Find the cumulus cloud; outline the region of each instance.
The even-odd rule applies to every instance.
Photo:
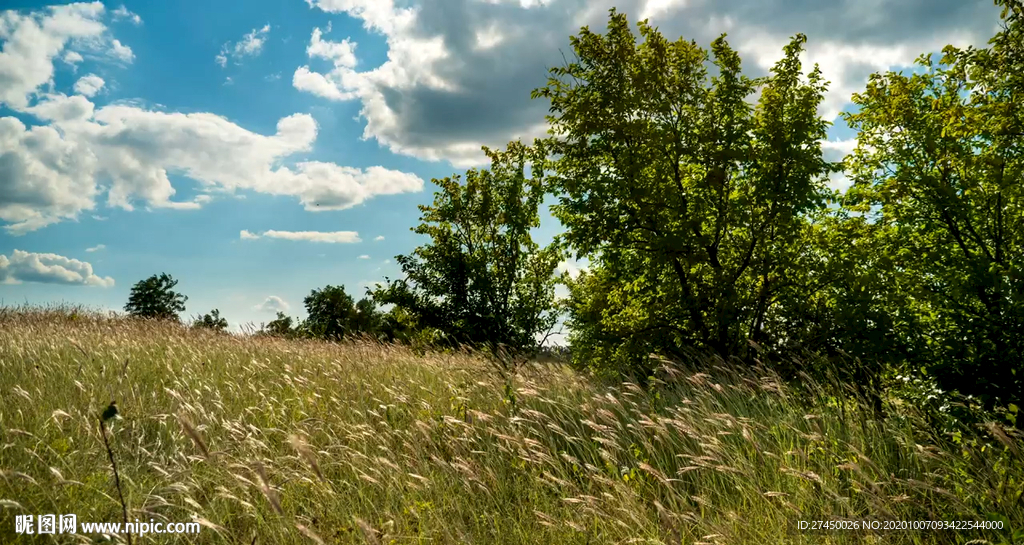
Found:
[[[9,234],[21,234],[95,209],[97,199],[105,195],[107,205],[130,210],[140,203],[149,208],[196,209],[210,198],[204,194],[189,202],[175,201],[169,174],[185,175],[198,183],[203,193],[245,190],[297,198],[310,211],[341,210],[358,204],[374,196],[420,191],[424,183],[418,176],[377,166],[360,169],[319,161],[284,162],[292,155],[311,151],[317,135],[317,124],[309,114],[296,114],[279,119],[276,134],[257,134],[212,113],[180,113],[149,110],[135,102],[115,102],[98,109],[86,96],[101,88],[102,78],[90,75],[77,82],[75,95],[39,91],[52,86],[53,62],[71,41],[106,40],[102,3],[65,5],[25,15],[10,11],[0,12],[0,105],[35,117],[43,125],[28,125],[19,117],[0,117],[0,220]],[[117,40],[108,41],[125,61],[130,51]],[[254,51],[250,45],[241,50]]]
[[[0,39],[4,43],[0,53],[0,102],[19,109],[28,105],[28,96],[38,88],[51,82],[54,74],[53,59],[63,51],[66,43],[71,40],[100,39],[106,29],[101,20],[104,8],[101,2],[71,4],[52,7],[45,11],[27,14],[10,11],[0,11]],[[74,59],[81,60],[81,55],[77,53]]]
[[[88,252],[94,252],[102,250],[106,248],[104,244],[98,244],[98,245],[86,249],[85,251]]]
[[[358,256],[358,259],[363,260],[369,260],[370,258],[370,256],[365,254],[363,255]]]
[[[66,51],[62,58],[62,60],[66,63],[74,65],[75,64],[83,61],[84,59],[80,53],[74,51]]]
[[[376,242],[385,240],[385,237],[382,235],[380,235],[374,238],[375,243]]]
[[[557,272],[567,272],[570,278],[574,279],[578,277],[581,271],[587,271],[589,268],[589,262],[586,260],[579,261],[570,259],[566,259],[557,264]]]
[[[91,263],[81,261],[50,253],[32,253],[16,249],[10,256],[0,254],[0,283],[15,283],[28,282],[106,287],[114,287],[114,279],[110,277],[100,277],[94,274]]]
[[[83,174],[96,170],[96,158],[63,138],[54,128],[45,126],[27,127],[16,117],[2,117],[0,121],[0,220],[10,223],[5,228],[13,235],[35,230],[65,218],[76,217],[80,211],[93,209],[98,190],[93,179]]]
[[[74,91],[77,93],[87,97],[92,97],[102,89],[105,83],[103,79],[94,74],[90,74],[79,79],[74,85]]]
[[[244,229],[240,234],[240,239],[257,239],[262,237],[282,239],[296,241],[303,241],[323,243],[355,243],[362,242],[357,232],[353,231],[319,232],[321,231],[285,231],[269,230],[259,234],[253,233]]]
[[[221,67],[226,67],[229,58],[234,59],[238,64],[244,57],[253,57],[257,56],[261,53],[268,34],[270,30],[270,25],[268,24],[259,29],[254,29],[240,40],[234,43],[228,42],[223,45],[215,60]]]
[[[280,297],[272,295],[267,297],[263,302],[255,306],[254,309],[259,311],[272,313],[283,312],[287,312],[290,306],[287,302]]]
[[[832,140],[826,140],[822,142],[823,155],[826,160],[831,161],[840,161],[853,152],[857,144],[856,138],[848,138],[850,139]],[[844,192],[849,188],[852,182],[843,171],[829,174],[828,186],[833,189]]]
[[[823,151],[827,156],[826,158],[833,161],[841,159],[853,152],[856,147],[857,142],[856,138],[848,138],[850,139],[832,140],[826,140],[822,142],[822,147]]]
[[[125,63],[131,63],[134,59],[134,54],[130,47],[121,43],[119,40],[115,39],[111,41],[111,50],[110,52],[113,57],[118,60]]]
[[[112,13],[114,21],[128,20],[129,21],[136,25],[142,25],[142,20],[140,16],[130,11],[122,4],[119,8],[115,9]]]
[[[741,52],[748,72],[762,76],[782,55],[782,47],[795,33],[803,32],[810,38],[804,61],[820,63],[826,78],[833,82],[821,113],[831,120],[873,71],[909,65],[921,53],[938,50],[947,43],[981,45],[990,37],[999,12],[989,3],[948,0],[894,0],[817,2],[812,0],[499,0],[421,0],[400,6],[395,0],[308,0],[309,5],[328,13],[345,14],[362,21],[365,28],[386,38],[388,60],[375,68],[357,70],[356,45],[351,38],[330,41],[320,29],[313,29],[307,50],[310,63],[296,68],[292,81],[294,88],[332,101],[359,100],[365,135],[395,152],[429,160],[447,159],[460,166],[484,162],[479,145],[503,146],[510,139],[543,135],[547,102],[528,98],[531,90],[546,84],[546,68],[563,64],[562,52],[570,51],[567,38],[585,24],[598,31],[607,23],[607,10],[614,5],[633,20],[648,17],[669,38],[693,39],[706,48],[718,34],[728,31],[730,43]]]

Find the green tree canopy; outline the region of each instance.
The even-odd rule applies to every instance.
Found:
[[[315,289],[303,300],[308,315],[299,328],[307,335],[316,338],[339,340],[347,336],[363,334],[377,335],[382,322],[382,318],[373,300],[365,297],[356,302],[353,297],[346,293],[344,286],[333,286],[329,285],[321,289]],[[279,323],[279,327],[284,327],[285,323]]]
[[[859,111],[845,116],[850,126],[858,130],[858,146],[847,162],[854,184],[846,195],[846,208],[863,214],[873,209],[871,233],[880,252],[892,257],[887,273],[913,294],[914,304],[908,317],[919,323],[928,367],[943,388],[981,396],[989,404],[1024,400],[1024,184],[1024,65],[1021,2],[1000,0],[1005,9],[1003,28],[984,49],[946,47],[938,64],[928,55],[917,60],[923,71],[909,75],[891,72],[873,75],[865,91],[852,98]]]
[[[205,314],[201,317],[197,317],[193,322],[193,327],[211,329],[217,331],[223,331],[227,329],[228,323],[225,318],[221,317],[218,309],[214,309],[209,313]]]
[[[587,256],[595,266],[570,284],[569,321],[574,358],[617,368],[643,367],[650,352],[680,357],[687,347],[702,347],[726,356],[744,354],[749,338],[766,344],[773,341],[769,325],[783,301],[800,299],[820,288],[805,273],[811,214],[821,210],[831,195],[826,188],[827,175],[839,168],[823,159],[819,141],[825,138],[828,124],[816,113],[826,87],[817,66],[805,75],[801,70],[802,34],[792,40],[767,78],[752,79],[742,74],[739,56],[721,36],[712,43],[711,55],[691,41],[667,41],[656,29],[641,21],[639,46],[624,14],[612,10],[605,35],[584,28],[571,41],[577,59],[553,70],[548,85],[533,94],[551,101],[552,149],[558,156],[552,186],[560,199],[553,212],[568,229],[562,240],[578,257]],[[755,107],[747,100],[760,90]]]
[[[165,272],[138,282],[131,289],[129,299],[124,308],[130,315],[138,317],[164,319],[179,321],[179,313],[185,311],[186,296],[172,290],[179,282]]]
[[[542,249],[532,240],[530,230],[539,226],[538,208],[544,196],[545,149],[512,142],[506,151],[484,149],[491,161],[491,170],[468,170],[463,181],[459,175],[433,181],[439,188],[431,206],[421,206],[421,224],[413,231],[430,237],[430,242],[415,249],[413,254],[395,257],[406,276],[374,291],[374,299],[381,304],[392,304],[406,312],[416,327],[440,330],[454,344],[489,346],[505,345],[516,350],[535,347],[537,334],[550,330],[557,318],[554,305],[554,290],[559,252],[553,247]]]
[[[314,337],[327,339],[340,340],[346,335],[353,333],[352,323],[355,312],[353,297],[346,293],[344,286],[335,286],[329,285],[321,289],[315,289],[303,300],[308,316],[302,325]]]
[[[288,336],[296,334],[292,317],[286,315],[282,312],[278,311],[275,319],[264,326],[263,331],[270,335],[283,336]]]

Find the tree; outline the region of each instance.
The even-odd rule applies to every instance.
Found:
[[[430,242],[415,249],[412,255],[396,256],[406,278],[392,281],[372,292],[378,304],[392,304],[401,309],[418,330],[438,330],[447,337],[446,344],[493,348],[502,345],[514,350],[533,349],[536,345],[536,335],[550,329],[556,320],[554,301],[555,272],[560,254],[554,246],[542,249],[532,240],[530,229],[539,226],[538,208],[544,196],[544,169],[547,163],[545,149],[512,142],[506,151],[483,149],[492,162],[490,170],[468,170],[463,181],[460,175],[432,181],[439,187],[431,206],[421,206],[421,224],[412,231],[430,237]]]
[[[383,321],[381,313],[377,311],[376,306],[372,299],[368,297],[364,297],[355,304],[351,323],[353,331],[372,336],[377,336],[381,328]]]
[[[205,314],[201,317],[196,318],[193,322],[193,327],[210,329],[216,331],[223,331],[227,329],[228,325],[227,320],[221,317],[218,309],[213,309],[211,313]]]
[[[382,339],[391,342],[408,342],[415,328],[412,318],[409,313],[400,307],[392,307],[382,318],[381,333]]]
[[[808,258],[809,214],[823,208],[830,195],[826,188],[827,175],[840,167],[823,160],[820,143],[829,124],[816,114],[826,86],[817,67],[803,75],[799,56],[806,38],[799,34],[784,49],[784,56],[766,78],[750,79],[742,74],[740,58],[722,36],[711,44],[715,76],[707,74],[708,53],[690,41],[670,42],[644,21],[638,25],[643,42],[638,45],[625,16],[612,9],[606,34],[593,33],[585,27],[571,40],[576,61],[553,69],[548,85],[533,94],[550,100],[551,149],[557,156],[552,186],[560,201],[553,212],[568,229],[561,241],[580,258],[586,256],[593,263],[592,272],[570,282],[569,321],[574,358],[584,363],[643,372],[652,351],[670,357],[685,357],[687,347],[700,347],[725,356],[747,356],[748,339],[768,344],[774,341],[770,323],[782,301],[804,299],[821,287],[806,280],[800,265]],[[760,90],[756,108],[746,100]]]
[[[381,325],[382,318],[373,300],[365,297],[356,302],[345,290],[344,286],[333,286],[329,285],[322,289],[315,289],[303,300],[309,317],[298,328],[310,336],[323,339],[340,340],[347,336],[364,334],[376,336]]]
[[[295,335],[296,331],[293,325],[293,320],[290,316],[286,316],[283,312],[278,311],[275,319],[267,324],[262,330],[269,335],[289,337]]]
[[[334,340],[341,340],[348,334],[352,334],[352,323],[355,312],[353,298],[346,293],[344,286],[335,286],[329,285],[324,288],[312,290],[309,296],[303,300],[308,316],[303,325],[312,337]]]
[[[138,282],[132,287],[129,298],[124,310],[133,316],[147,318],[165,319],[179,321],[179,313],[185,311],[186,296],[172,290],[179,282],[166,273],[162,273]]]
[[[845,115],[848,124],[859,131],[857,149],[847,161],[854,183],[846,196],[845,207],[865,215],[870,212],[876,238],[884,252],[899,259],[889,270],[914,296],[913,318],[919,322],[929,371],[942,388],[981,397],[987,405],[1024,401],[1024,187],[1021,183],[1024,165],[1024,12],[1019,1],[997,0],[1003,7],[1004,26],[985,49],[946,47],[938,64],[928,55],[917,60],[923,72],[910,75],[891,72],[873,75],[865,91],[852,98],[859,111]]]

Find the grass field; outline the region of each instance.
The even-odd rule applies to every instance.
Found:
[[[16,514],[76,513],[79,521],[118,522],[124,517],[97,417],[115,399],[121,416],[109,422],[109,443],[116,461],[129,520],[201,521],[199,535],[133,537],[135,543],[717,543],[963,543],[973,539],[1013,544],[1011,530],[800,531],[798,522],[828,519],[895,521],[1002,521],[1019,529],[1024,520],[1022,440],[1013,432],[997,426],[962,431],[958,438],[929,430],[913,407],[893,405],[885,423],[870,419],[852,403],[837,403],[826,396],[797,396],[767,372],[744,374],[718,367],[703,374],[666,366],[656,389],[601,385],[559,366],[529,366],[509,385],[482,358],[468,354],[418,356],[405,349],[365,343],[343,345],[226,335],[161,324],[103,318],[64,309],[0,311],[0,543],[93,542],[95,537],[15,535]]]

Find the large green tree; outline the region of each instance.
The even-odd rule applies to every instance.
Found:
[[[430,237],[430,242],[415,249],[411,255],[396,256],[406,278],[391,281],[374,291],[374,299],[381,304],[392,304],[402,309],[417,327],[433,329],[444,333],[450,343],[489,347],[504,345],[518,350],[535,347],[537,334],[550,330],[555,322],[554,291],[559,254],[554,247],[541,249],[532,239],[530,230],[539,226],[538,208],[544,197],[545,149],[512,142],[506,151],[484,149],[491,161],[490,170],[468,170],[463,181],[459,175],[432,181],[439,187],[432,205],[421,207],[421,224],[412,230]]]
[[[854,183],[846,196],[846,208],[871,216],[873,243],[891,259],[886,271],[914,296],[911,318],[918,322],[931,373],[943,388],[981,396],[987,404],[1024,400],[1024,179],[1024,33],[1020,1],[998,0],[1004,8],[1002,29],[986,49],[946,47],[937,64],[930,55],[919,58],[920,71],[909,75],[891,72],[873,75],[865,91],[854,96],[857,112],[845,115],[850,126],[858,130],[858,146],[847,162]]]
[[[768,77],[752,79],[742,74],[740,58],[722,36],[712,43],[711,54],[683,38],[671,43],[646,22],[639,23],[640,44],[624,15],[612,10],[606,33],[597,34],[584,27],[571,41],[576,61],[553,69],[548,85],[533,94],[551,101],[552,151],[558,156],[552,186],[560,198],[554,213],[568,229],[562,241],[580,257],[587,256],[595,266],[571,284],[570,321],[574,358],[617,369],[643,368],[650,352],[679,357],[692,345],[725,355],[746,355],[747,340],[773,343],[769,325],[782,301],[803,298],[819,287],[805,277],[810,213],[822,209],[831,193],[826,189],[827,175],[839,167],[823,160],[820,143],[829,125],[816,113],[826,87],[817,67],[804,74],[799,57],[805,39],[795,36]],[[756,106],[748,101],[759,90]]]
[[[131,288],[129,299],[124,308],[132,316],[147,318],[165,319],[179,321],[179,314],[185,310],[186,296],[172,290],[179,282],[165,272],[138,282]]]

